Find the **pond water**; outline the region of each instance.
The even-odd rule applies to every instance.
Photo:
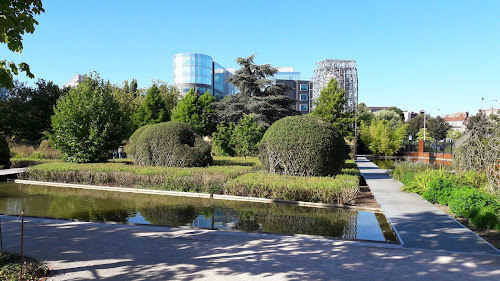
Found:
[[[76,189],[61,187],[40,186],[11,183],[0,183],[0,214],[19,214],[22,210],[28,216],[85,220],[176,226],[189,226],[213,229],[234,229],[243,231],[294,234],[305,234],[352,239],[397,242],[395,235],[383,214],[342,209],[326,209],[303,207],[286,204],[269,204],[159,195],[142,194]]]
[[[368,159],[382,169],[394,169],[394,159],[375,158],[368,158]]]

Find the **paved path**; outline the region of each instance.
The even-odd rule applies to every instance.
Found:
[[[412,248],[432,250],[442,250],[467,253],[479,253],[500,255],[500,252],[476,235],[471,231],[460,224],[436,207],[418,195],[413,193],[408,193],[401,191],[402,183],[393,179],[383,170],[364,157],[358,157],[357,164],[373,194],[384,211],[386,217],[392,222],[393,226],[398,233],[403,243],[405,248]]]
[[[500,257],[491,255],[463,254],[440,251],[405,249],[398,245],[389,245],[382,247],[386,243],[366,243],[299,236],[284,236],[195,229],[80,222],[34,218],[27,218],[25,225],[24,254],[46,261],[55,272],[52,281],[69,280],[254,280],[262,281],[271,280],[436,280],[444,281],[500,280]],[[4,249],[13,252],[19,252],[20,221],[15,217],[1,216]]]

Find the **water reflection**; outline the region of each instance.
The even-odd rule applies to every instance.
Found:
[[[361,239],[381,241],[395,241],[395,237],[389,227],[389,232],[384,224],[385,218],[380,219],[380,215],[366,212],[359,212],[341,209],[337,210],[311,208],[288,205],[229,201],[194,198],[139,194],[40,186],[26,185],[11,183],[0,183],[0,213],[7,214],[17,214],[24,210],[25,214],[30,216],[62,218],[83,220],[125,222],[148,224],[176,226],[191,226],[215,229],[234,229],[247,231],[295,234],[306,234],[355,239]]]

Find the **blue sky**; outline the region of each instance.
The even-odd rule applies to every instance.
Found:
[[[311,78],[316,62],[325,59],[352,59],[357,61],[359,84],[359,101],[371,106],[397,106],[404,110],[425,110],[433,115],[464,111],[469,111],[474,115],[481,106],[481,97],[484,97],[484,108],[496,106],[494,100],[500,98],[500,1],[259,1],[127,1],[89,0],[85,1],[45,0],[43,4],[46,12],[36,18],[39,22],[34,34],[24,35],[24,49],[22,54],[12,54],[3,43],[0,47],[0,58],[29,63],[35,76],[63,85],[74,73],[86,74],[90,69],[100,72],[102,78],[118,83],[136,78],[140,87],[149,86],[153,78],[173,83],[172,56],[180,52],[197,52],[210,55],[216,61],[227,68],[238,67],[233,60],[256,53],[258,64],[270,63],[274,66],[290,66],[301,72],[303,80]]]

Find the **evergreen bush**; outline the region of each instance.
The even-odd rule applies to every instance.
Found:
[[[136,145],[137,141],[142,134],[145,130],[147,128],[151,126],[153,124],[147,124],[137,129],[130,137],[128,141],[128,143],[124,148],[128,158],[134,158],[135,153],[136,149]]]
[[[452,196],[449,202],[450,211],[456,215],[461,216],[467,218],[471,218],[480,213],[483,208],[488,208],[496,212],[500,212],[500,201],[495,197],[484,191],[473,188],[460,188],[462,189],[457,189],[452,192]]]
[[[259,145],[259,158],[264,168],[271,173],[277,173],[289,175],[304,176],[328,176],[336,174],[340,172],[344,164],[345,158],[345,141],[332,124],[318,117],[310,116],[292,116],[283,118],[274,123],[265,133]]]
[[[134,164],[144,166],[160,166],[183,167],[197,167],[206,166],[212,163],[213,159],[211,155],[211,146],[207,143],[197,134],[192,126],[186,123],[178,122],[165,122],[152,125],[145,129],[138,139],[135,147]]]
[[[10,151],[7,140],[6,140],[4,135],[0,133],[0,169],[5,168],[9,168],[11,163],[10,160]]]

